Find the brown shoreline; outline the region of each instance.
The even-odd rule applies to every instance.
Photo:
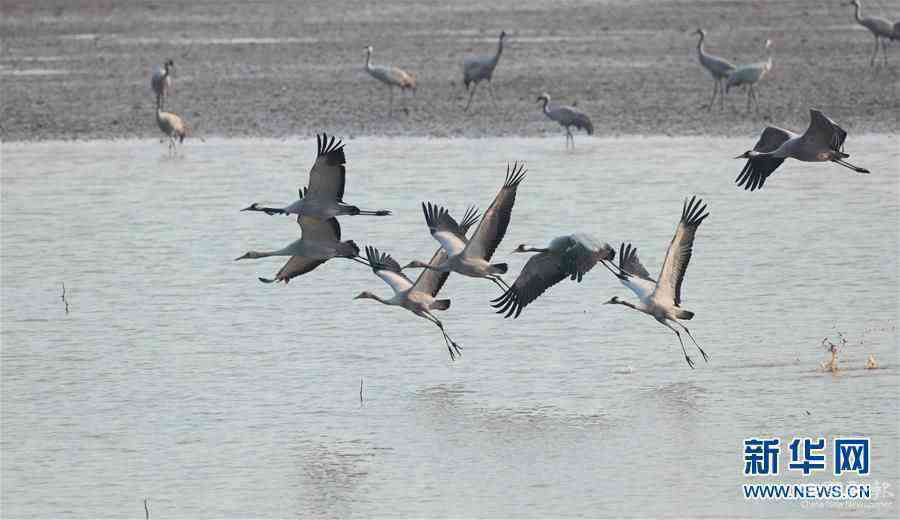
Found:
[[[78,9],[63,1],[29,2],[2,0],[0,71],[0,140],[13,141],[159,137],[148,79],[152,66],[171,56],[177,64],[174,93],[166,107],[182,115],[205,137],[281,137],[313,134],[324,129],[342,135],[462,137],[562,135],[561,129],[542,115],[535,97],[545,90],[557,101],[576,104],[591,115],[597,135],[752,135],[768,123],[803,130],[810,106],[821,108],[851,133],[900,133],[900,44],[889,45],[889,67],[868,67],[872,36],[852,20],[851,9],[838,2],[582,2],[511,1],[426,3],[396,0],[371,5],[365,2],[256,3],[199,1],[191,4],[82,2]],[[743,92],[731,92],[725,112],[704,110],[713,82],[697,62],[695,29],[700,25],[708,31],[708,50],[738,62],[760,61],[764,39],[775,41],[775,69],[759,88],[760,114],[745,113]],[[511,33],[494,78],[500,106],[492,107],[486,91],[479,90],[469,114],[462,111],[466,98],[461,82],[461,61],[467,55],[493,53],[500,28]],[[420,87],[415,97],[397,94],[394,118],[387,118],[388,91],[363,71],[365,45],[374,45],[373,63],[398,65],[417,74]],[[900,13],[882,13],[874,2],[867,11],[889,17]]]

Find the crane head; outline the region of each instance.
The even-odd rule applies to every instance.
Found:
[[[164,68],[167,73],[175,69],[174,61],[171,59],[167,59],[164,64]]]
[[[852,0],[846,4],[845,5],[851,6],[855,6],[859,7],[859,3],[858,0]]]
[[[604,304],[617,304],[621,303],[617,296],[613,296],[611,299],[603,303]]]
[[[375,295],[372,293],[368,291],[364,291],[360,293],[353,299],[375,299]]]
[[[543,93],[535,100],[539,102],[542,101],[546,101],[548,104],[550,100],[550,98],[549,94],[545,93]]]
[[[519,244],[516,249],[513,250],[512,253],[523,253],[528,252],[526,244]]]
[[[505,30],[502,30],[499,37],[500,39],[504,39],[506,37],[507,33],[506,34]]]
[[[750,159],[753,152],[752,150],[748,150],[742,154],[735,157],[733,158],[738,159]]]
[[[371,54],[373,51],[373,47],[370,45],[363,50],[368,54]]]
[[[702,28],[698,28],[692,34],[700,35],[701,36],[705,36],[705,32]]]

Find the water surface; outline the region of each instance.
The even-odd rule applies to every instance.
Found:
[[[690,371],[671,332],[628,308],[599,305],[614,295],[632,297],[610,274],[597,267],[581,284],[566,281],[551,289],[515,320],[502,320],[486,303],[498,293],[490,282],[452,276],[441,294],[454,302],[442,318],[465,352],[451,363],[435,327],[403,310],[352,297],[366,289],[388,297],[391,289],[361,265],[335,260],[286,285],[261,285],[255,277],[274,275],[284,260],[232,261],[248,249],[276,249],[295,239],[299,229],[291,219],[237,211],[251,202],[291,202],[313,159],[314,141],[218,140],[189,143],[174,160],[157,141],[15,144],[2,146],[2,514],[9,517],[133,517],[143,515],[141,499],[151,497],[152,518],[212,517],[760,515],[857,516],[873,510],[805,509],[794,503],[750,503],[741,498],[743,438],[764,435],[868,435],[873,443],[872,481],[898,489],[898,250],[900,246],[900,156],[895,136],[855,136],[846,144],[855,161],[875,172],[862,177],[834,165],[785,164],[760,192],[747,193],[732,184],[742,162],[730,159],[754,143],[748,139],[578,138],[576,150],[566,152],[561,137],[550,139],[349,139],[347,201],[364,207],[393,209],[392,218],[342,218],[344,238],[385,249],[402,262],[429,258],[435,247],[418,206],[425,199],[445,204],[458,216],[472,202],[485,209],[503,180],[507,160],[529,163],[506,238],[495,256],[517,273],[528,257],[508,253],[519,243],[542,245],[558,235],[584,230],[611,244],[633,240],[650,272],[657,274],[687,195],[697,194],[708,201],[710,216],[700,228],[684,289],[684,306],[697,314],[690,327],[712,359]],[[847,336],[840,375],[821,374],[822,337]],[[775,481],[826,482],[828,475],[802,479],[790,473]],[[870,352],[884,368],[862,370]],[[59,291],[64,281],[71,310],[66,315]],[[876,510],[896,514],[896,496]]]

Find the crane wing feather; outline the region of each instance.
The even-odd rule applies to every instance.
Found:
[[[410,289],[413,285],[412,281],[402,273],[399,263],[387,253],[382,253],[377,249],[371,246],[366,246],[366,253],[368,261],[371,266],[374,273],[391,286],[395,293],[399,293]]]
[[[483,258],[489,261],[505,234],[509,224],[518,186],[524,178],[527,171],[524,163],[520,164],[516,162],[510,168],[508,164],[506,178],[504,184],[487,210],[481,218],[481,222],[466,246],[464,253],[469,256]]]
[[[651,298],[669,305],[673,303],[677,306],[681,304],[681,289],[685,273],[691,258],[694,239],[697,228],[708,215],[705,211],[707,206],[695,196],[684,204],[682,216],[666,255],[656,288]]]
[[[784,158],[765,157],[749,158],[735,181],[746,190],[753,191],[762,187],[768,177],[784,162]],[[776,127],[769,126],[765,128],[753,150],[759,152],[772,152],[776,150],[785,142],[795,136],[792,132]]]
[[[464,221],[465,226],[464,230],[449,213],[445,208],[429,202],[423,202],[422,207],[427,225],[431,234],[441,245],[446,250],[450,256],[454,256],[462,252],[466,246],[465,232],[472,223],[473,216],[467,211]]]
[[[265,283],[271,283],[281,281],[287,283],[293,278],[308,273],[327,261],[327,259],[317,259],[300,256],[292,256],[282,268],[276,273],[275,278],[269,279],[260,277],[259,280]]]
[[[810,124],[803,136],[803,140],[821,147],[825,147],[837,151],[842,151],[847,132],[820,111],[815,109],[810,109]]]
[[[442,272],[431,269],[423,269],[419,276],[415,281],[412,287],[412,291],[420,291],[429,294],[434,297],[440,290],[450,275],[450,271]],[[448,257],[446,252],[441,246],[434,254],[429,262],[429,265],[439,265],[445,261]]]
[[[336,218],[330,218],[322,220],[316,218],[300,215],[297,220],[302,232],[302,238],[306,240],[325,242],[340,242],[341,232],[340,226]]]
[[[344,146],[342,142],[333,136],[329,139],[328,134],[317,135],[317,156],[314,164],[309,173],[309,195],[324,200],[343,201],[346,177]]]
[[[499,297],[493,300],[492,306],[498,309],[497,313],[505,313],[506,318],[513,316],[517,318],[525,307],[535,300],[549,288],[571,275],[561,256],[550,252],[544,252],[531,257],[526,264],[510,288]]]

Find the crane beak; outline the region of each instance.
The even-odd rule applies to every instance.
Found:
[[[257,203],[252,203],[251,205],[247,207],[240,210],[241,211],[246,211],[255,210],[258,205]]]

